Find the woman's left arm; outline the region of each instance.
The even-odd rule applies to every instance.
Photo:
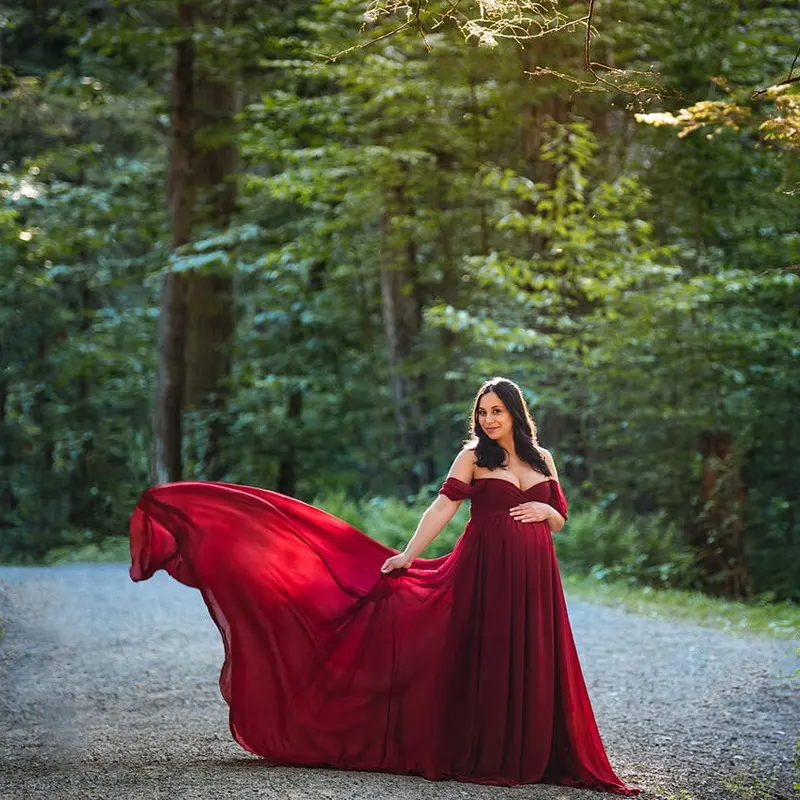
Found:
[[[551,506],[552,513],[547,521],[551,531],[555,533],[561,530],[564,526],[566,522],[566,518],[556,509]],[[552,477],[558,482],[558,473],[552,456],[549,451],[544,448],[540,448]]]
[[[551,512],[547,519],[547,522],[551,532],[556,533],[560,531],[564,526],[567,520],[556,510],[551,506],[549,506]]]

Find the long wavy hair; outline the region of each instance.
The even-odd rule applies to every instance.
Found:
[[[465,445],[476,451],[476,465],[493,470],[502,466],[508,453],[499,443],[492,439],[483,431],[478,418],[480,401],[483,396],[493,392],[499,397],[512,417],[513,426],[512,431],[517,456],[547,477],[552,476],[545,460],[537,448],[538,443],[536,426],[531,417],[525,400],[518,385],[506,378],[494,377],[484,383],[477,392],[470,425],[470,438]]]

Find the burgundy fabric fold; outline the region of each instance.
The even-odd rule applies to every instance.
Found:
[[[140,582],[162,568],[181,583],[200,589],[226,647],[219,687],[230,708],[230,730],[240,746],[275,763],[392,772],[507,786],[543,781],[622,794],[639,793],[621,783],[609,764],[594,719],[570,629],[549,528],[545,523],[520,523],[507,514],[510,507],[529,499],[549,503],[566,517],[568,504],[558,482],[549,479],[524,491],[503,479],[480,479],[471,484],[449,477],[439,491],[452,499],[471,501],[471,519],[450,555],[416,560],[410,568],[383,575],[379,567],[394,551],[324,511],[270,490],[221,483],[187,482],[157,486],[144,492],[130,520],[131,578]]]

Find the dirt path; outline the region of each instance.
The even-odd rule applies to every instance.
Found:
[[[276,768],[244,752],[229,738],[226,707],[216,686],[223,646],[198,593],[159,575],[139,586],[130,582],[122,565],[78,565],[58,568],[0,568],[0,611],[6,636],[0,642],[0,799],[186,798],[207,799],[264,797],[279,800],[382,800],[458,800],[508,797],[577,800],[602,795],[541,785],[504,789],[383,774]],[[645,788],[644,797],[707,800],[738,796],[723,788],[721,779],[741,773],[747,786],[756,778],[775,792],[749,798],[792,798],[794,745],[800,723],[796,650],[791,642],[739,637],[712,630],[637,617],[606,608],[571,601],[571,620],[598,722],[612,762],[622,779]]]

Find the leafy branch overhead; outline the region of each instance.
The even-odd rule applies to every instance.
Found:
[[[639,122],[656,127],[670,127],[675,129],[680,139],[701,130],[709,138],[726,131],[752,133],[754,144],[760,142],[781,152],[795,155],[800,153],[800,89],[788,82],[784,82],[752,96],[748,99],[711,101],[702,101],[674,112],[639,113],[634,116]],[[784,191],[795,194],[800,186],[791,164],[787,169],[787,176],[783,186]]]
[[[355,50],[370,46],[397,34],[409,31],[416,32],[430,52],[429,37],[449,28],[457,29],[467,43],[487,47],[496,47],[504,40],[519,42],[538,39],[565,31],[572,32],[578,26],[590,26],[592,10],[566,14],[557,0],[546,0],[542,2],[528,2],[517,0],[455,0],[409,3],[392,0],[370,0],[363,16],[362,33],[369,33],[387,21],[392,23],[387,29],[368,37],[366,41],[350,46],[329,57],[334,60]]]

